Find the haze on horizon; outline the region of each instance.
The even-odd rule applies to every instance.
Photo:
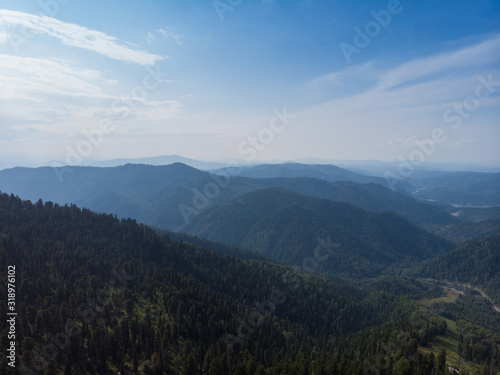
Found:
[[[473,2],[389,1],[287,1],[281,0],[243,1],[95,1],[29,0],[21,3],[0,0],[0,167],[9,160],[21,165],[58,160],[60,164],[85,164],[90,160],[178,155],[201,160],[296,160],[306,158],[329,160],[421,160],[426,163],[460,163],[500,166],[500,3],[494,0]]]

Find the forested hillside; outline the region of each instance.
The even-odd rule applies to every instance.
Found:
[[[124,373],[138,371],[145,374],[286,374],[291,373],[318,374],[360,374],[394,370],[393,374],[433,374],[435,368],[445,368],[442,360],[415,352],[418,345],[425,345],[445,328],[445,322],[431,312],[422,311],[422,316],[415,318],[418,309],[404,297],[337,284],[300,271],[256,260],[242,260],[171,240],[132,220],[118,220],[110,215],[98,214],[72,206],[65,207],[39,201],[34,204],[3,194],[0,198],[0,264],[3,269],[10,265],[16,268],[17,347],[18,351],[17,364],[22,374],[33,374],[38,370],[48,374],[106,373],[120,371]],[[2,279],[0,300],[4,312],[6,305],[6,281]],[[5,348],[7,321],[1,320],[2,342]],[[397,352],[384,349],[389,345],[400,345]],[[1,353],[0,364],[6,369],[6,355]]]
[[[428,261],[417,267],[411,274],[443,280],[456,281],[468,283],[478,287],[482,287],[487,292],[489,296],[495,299],[497,303],[500,302],[500,236],[494,236],[468,241],[449,253],[439,258]]]
[[[348,203],[366,210],[376,212],[389,212],[397,214],[410,221],[416,224],[426,226],[430,224],[442,225],[457,223],[458,219],[450,214],[434,206],[416,200],[407,195],[405,195],[376,183],[368,183],[362,184],[342,181],[332,182],[309,178],[267,178],[258,181],[259,185],[266,187],[276,187],[284,189],[307,196]]]
[[[319,244],[317,238],[330,238],[335,245],[329,258],[319,265],[320,271],[330,274],[359,277],[379,274],[394,263],[416,261],[445,253],[452,249],[453,245],[442,239],[420,229],[403,219],[393,214],[368,212],[348,204],[306,197],[275,188],[270,188],[249,193],[223,205],[203,211],[181,230],[203,237],[243,247],[263,253],[289,265],[300,265],[303,260],[311,255]]]
[[[481,237],[490,237],[500,235],[500,219],[491,220],[487,220],[476,222],[462,222],[446,225],[430,225],[426,228],[434,233],[453,242],[458,244]]]

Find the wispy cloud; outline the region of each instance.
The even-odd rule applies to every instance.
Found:
[[[7,42],[8,38],[8,34],[4,32],[0,32],[0,44],[3,44]]]
[[[153,65],[159,60],[165,59],[167,57],[152,54],[147,52],[132,48],[122,43],[116,38],[99,31],[91,30],[79,25],[60,21],[54,18],[43,16],[39,16],[22,12],[5,10],[0,10],[0,25],[7,29],[8,28],[22,27],[28,29],[32,33],[49,35],[58,39],[64,44],[70,46],[90,50],[116,60],[143,65]]]
[[[376,69],[376,63],[373,61],[358,65],[350,66],[343,70],[329,73],[306,82],[307,86],[313,86],[329,84],[333,85],[347,82],[354,78],[365,78],[369,80],[375,80],[377,83],[375,90],[380,91],[391,89],[402,85],[411,83],[416,84],[422,83],[426,78],[431,78],[438,74],[440,79],[445,80],[448,72],[455,74],[460,70],[464,70],[468,68],[476,69],[490,64],[494,64],[500,62],[500,54],[496,51],[500,51],[500,34],[473,45],[457,50],[409,61],[391,69],[384,71],[380,69]]]
[[[168,27],[166,27],[157,30],[158,33],[165,38],[171,40],[178,45],[181,45],[182,43],[181,39],[183,38],[178,34],[173,31],[174,30]]]
[[[499,61],[500,57],[498,53],[500,49],[500,35],[499,35],[475,45],[458,50],[424,58],[411,61],[403,64],[397,68],[390,71],[380,76],[379,89],[386,89],[410,82],[417,79],[431,76],[437,73],[443,78],[445,71],[450,71],[450,67],[457,69],[462,69],[468,67],[473,67],[482,66]]]
[[[463,145],[468,144],[477,143],[478,141],[478,140],[474,138],[472,139],[463,139],[456,141],[452,143],[445,143],[444,142],[443,147],[448,148],[457,148]]]
[[[127,120],[131,120],[140,119],[141,121],[148,120],[165,120],[173,118],[182,113],[182,105],[180,101],[176,100],[154,101],[150,101],[138,99],[134,99],[134,107],[130,111],[126,117]],[[98,108],[94,108],[91,115],[94,119],[113,118],[117,116],[117,109],[121,116],[127,107],[124,105],[115,108],[111,106]]]
[[[458,105],[462,105],[467,98],[474,95],[479,82],[478,77],[493,77],[494,83],[500,80],[499,55],[496,51],[500,50],[500,35],[494,35],[488,39],[444,53],[414,59],[382,69],[383,62],[375,60],[369,63],[352,67],[315,78],[304,84],[308,89],[315,90],[319,84],[330,89],[324,95],[323,103],[307,107],[298,112],[295,130],[290,130],[296,143],[316,132],[323,135],[317,142],[317,150],[335,150],[340,154],[359,159],[365,150],[378,150],[376,156],[366,151],[366,156],[385,159],[394,158],[396,153],[419,146],[418,142],[430,138],[433,128],[442,127],[455,137],[442,147],[449,151],[466,149],[481,151],[480,142],[469,141],[478,137],[474,134],[494,131],[490,114],[500,109],[500,97],[497,92],[489,97],[480,99],[478,111],[464,119],[464,126],[455,132],[443,119],[443,112]],[[356,86],[356,90],[343,94],[344,87]]]
[[[146,36],[146,40],[148,44],[152,44],[165,39],[170,41],[178,45],[182,45],[182,41],[183,37],[175,32],[172,28],[168,27],[162,27],[164,28],[157,29],[153,31],[147,32]]]
[[[417,146],[422,145],[426,145],[428,141],[426,140],[419,140],[417,136],[413,136],[405,139],[391,139],[387,142],[375,145],[376,148],[384,149],[405,149],[403,148],[411,149]],[[462,139],[452,142],[446,142],[442,144],[442,147],[449,148],[455,148],[459,147],[463,145],[477,143],[478,139],[472,138],[470,139]]]
[[[75,62],[51,58],[36,58],[5,55],[0,55],[0,126],[7,123],[12,129],[11,136],[42,134],[63,134],[72,132],[71,128],[79,129],[83,124],[104,118],[122,120],[125,113],[127,120],[164,120],[174,117],[182,111],[181,103],[176,100],[155,101],[142,98],[131,98],[129,92],[119,93],[113,86],[118,82],[106,78],[102,72],[78,67]],[[127,103],[122,101],[129,96]],[[5,139],[5,133],[0,139]]]
[[[146,41],[147,39],[148,44],[150,44],[155,41],[155,36],[150,32],[148,32],[146,36]]]
[[[9,55],[0,55],[0,99],[6,100],[19,99],[28,100],[38,102],[48,95],[82,97],[86,96],[96,98],[105,96],[95,82],[101,80],[102,76],[101,72],[90,69],[80,69],[73,67],[66,61],[47,58],[32,58]]]
[[[57,137],[63,137],[89,120],[93,111],[108,105],[114,97],[106,94],[102,90],[101,85],[109,85],[100,71],[76,67],[73,62],[64,60],[49,58],[37,58],[6,55],[0,55],[0,124],[2,131],[1,140],[30,138],[42,139],[50,136]]]
[[[353,66],[337,72],[333,72],[311,80],[306,83],[307,86],[325,84],[335,86],[361,78],[364,83],[365,88],[362,92],[350,97],[344,97],[331,101],[331,103],[342,103],[342,108],[352,109],[361,105],[374,108],[401,107],[418,107],[436,105],[448,105],[454,101],[472,94],[470,87],[474,88],[477,83],[476,77],[483,72],[497,70],[500,56],[496,51],[500,50],[500,34],[489,39],[464,48],[433,56],[411,60],[400,65],[384,71],[376,68],[376,63],[372,61],[361,65]],[[369,86],[365,83],[375,83]]]
[[[373,64],[371,61],[363,64],[350,66],[346,69],[338,72],[334,72],[326,74],[320,77],[311,80],[306,84],[309,86],[316,86],[328,84],[336,84],[343,83],[354,77],[358,77],[361,75],[365,75],[369,73],[373,73]]]
[[[413,136],[405,139],[391,139],[384,144],[378,145],[381,147],[386,147],[391,149],[405,147],[412,147],[417,145],[418,141],[417,137]]]

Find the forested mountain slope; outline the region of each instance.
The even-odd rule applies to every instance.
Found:
[[[72,206],[66,207],[40,201],[34,204],[0,193],[0,267],[15,266],[16,304],[16,366],[21,374],[69,374],[92,373],[188,374],[340,374],[359,375],[375,371],[399,371],[402,365],[410,375],[430,375],[444,368],[445,362],[416,351],[420,345],[426,345],[446,328],[444,321],[430,311],[426,312],[403,296],[335,283],[304,272],[266,262],[239,259],[172,240],[130,219],[119,220],[110,215],[98,214]],[[7,297],[7,279],[0,280],[0,307],[5,312]],[[6,347],[8,323],[4,318],[0,324],[2,345]],[[9,369],[7,355],[0,353],[0,368]],[[380,350],[398,344],[399,351]]]
[[[500,236],[496,236],[472,240],[463,244],[449,253],[437,259],[430,260],[417,267],[411,274],[423,277],[429,277],[437,279],[469,283],[475,286],[484,288],[488,295],[496,300],[497,303],[500,302]]]
[[[440,226],[450,224],[457,223],[458,219],[450,214],[432,205],[424,203],[407,196],[376,183],[368,183],[362,184],[342,181],[334,182],[329,182],[317,179],[307,178],[267,178],[269,179],[259,179],[258,184],[264,187],[279,187],[302,195],[343,202],[351,204],[369,211],[378,212],[392,212],[418,225],[424,225],[435,224]]]
[[[329,239],[336,247],[331,249],[331,257],[319,265],[321,271],[337,275],[354,276],[365,276],[377,274],[394,263],[419,260],[445,253],[453,248],[452,244],[415,226],[394,214],[368,212],[348,204],[298,195],[281,189],[271,188],[252,192],[220,206],[208,209],[202,212],[181,229],[189,233],[257,251],[290,265],[297,265],[304,259],[313,255],[318,244],[318,238]]]

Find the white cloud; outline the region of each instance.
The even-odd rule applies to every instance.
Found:
[[[4,140],[8,132],[11,138],[33,137],[38,138],[45,136],[62,137],[74,133],[78,134],[81,128],[90,122],[99,121],[105,118],[115,121],[128,120],[132,121],[155,120],[163,120],[173,118],[182,111],[181,103],[176,100],[157,101],[145,99],[131,98],[132,110],[121,99],[131,97],[131,91],[119,93],[113,87],[118,81],[106,79],[100,71],[76,67],[73,62],[59,59],[43,58],[33,58],[5,55],[0,55],[0,117],[0,124]],[[109,94],[107,90],[114,90],[116,94]]]
[[[70,46],[90,50],[116,60],[143,65],[153,65],[159,60],[166,58],[162,56],[151,54],[147,52],[131,48],[119,42],[116,38],[95,30],[91,30],[79,25],[63,22],[51,17],[34,15],[22,12],[5,10],[0,10],[0,25],[7,27],[19,27],[26,28],[30,33],[43,34],[49,35],[58,39],[64,44]]]
[[[0,128],[2,128],[2,139],[9,137],[16,140],[29,139],[39,139],[51,137],[64,137],[90,118],[88,111],[92,108],[104,106],[114,97],[105,94],[101,89],[100,85],[106,82],[99,71],[75,67],[70,61],[46,58],[34,58],[5,55],[0,55],[0,120]]]
[[[47,58],[44,59],[23,57],[8,55],[0,55],[0,99],[6,100],[11,99],[20,99],[33,101],[37,102],[43,100],[43,96],[53,95],[57,96],[88,97],[96,98],[105,96],[95,82],[101,80],[102,76],[100,72],[95,70],[74,68],[66,61]]]

